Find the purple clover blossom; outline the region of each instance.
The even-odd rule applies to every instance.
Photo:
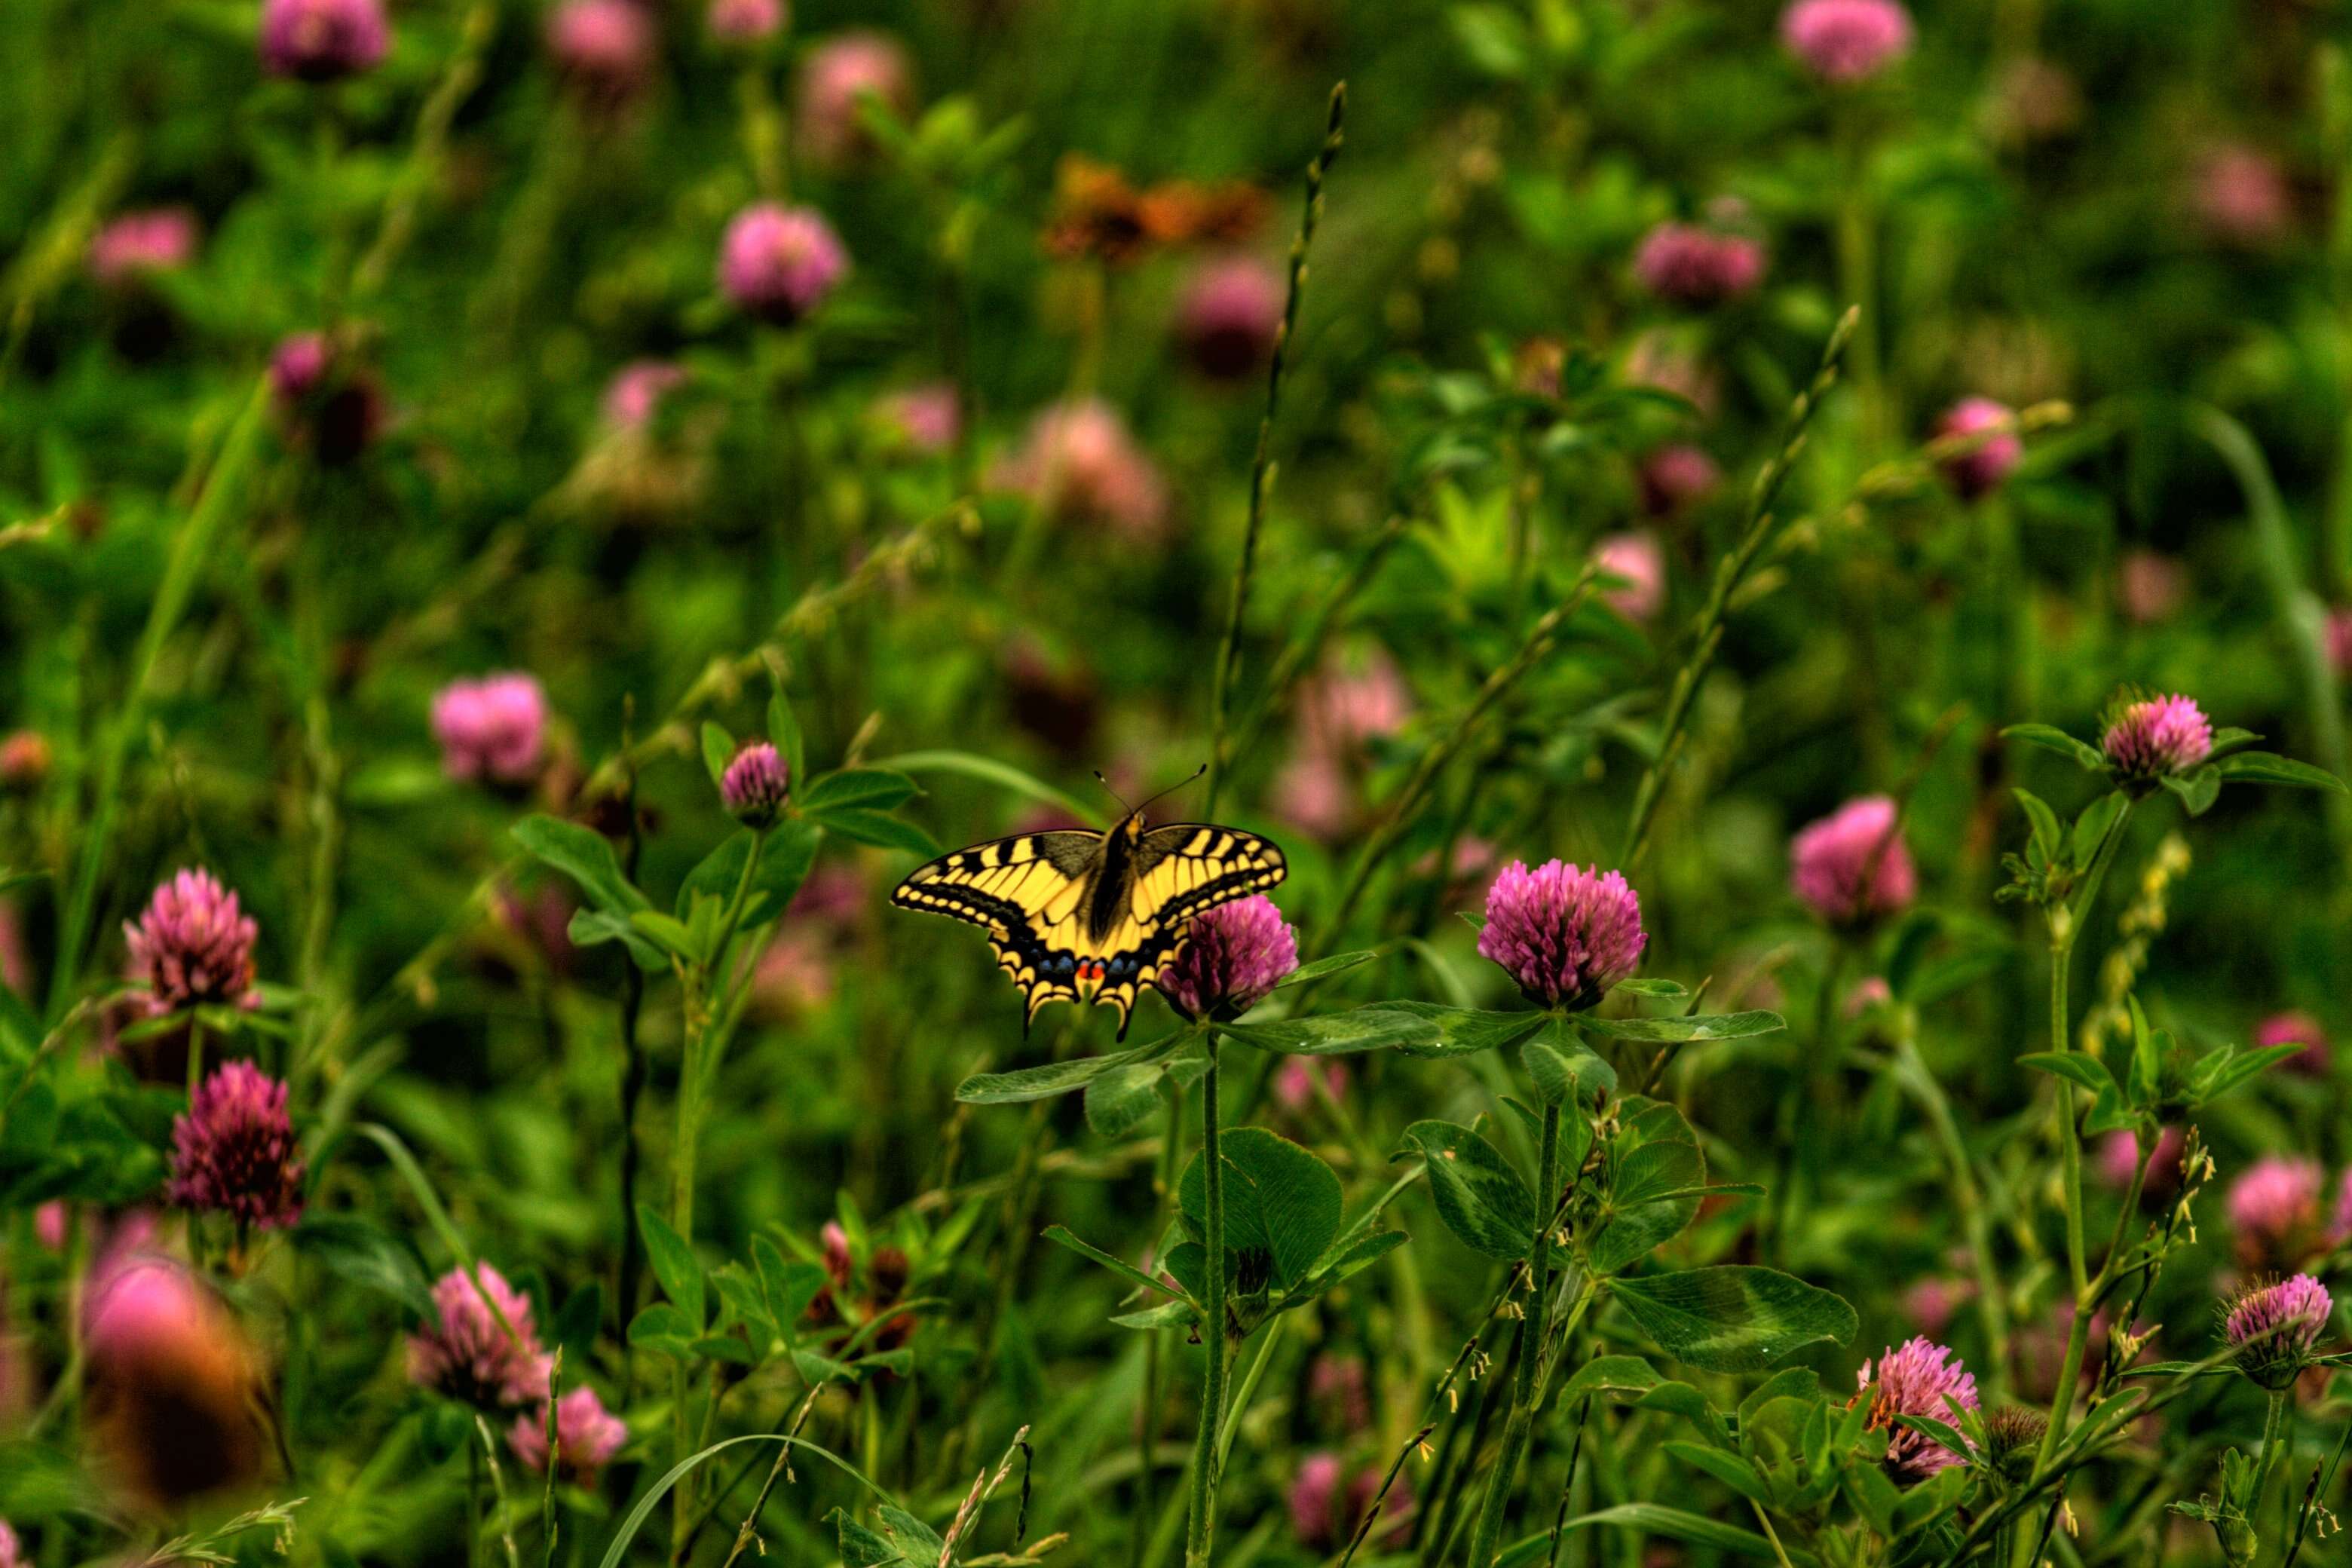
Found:
[[[1916,871],[1900,829],[1896,804],[1885,795],[1858,797],[1800,831],[1790,843],[1791,887],[1797,897],[1827,922],[1842,925],[1861,922],[1906,909],[1916,896]]]
[[[124,924],[132,971],[149,983],[151,1013],[158,1016],[205,1003],[250,1007],[256,1005],[253,949],[258,934],[256,921],[241,913],[237,898],[206,870],[184,868],[156,888],[138,921]]]
[[[227,1213],[242,1223],[264,1229],[284,1228],[298,1220],[303,1208],[301,1184],[304,1170],[287,1109],[288,1087],[243,1060],[226,1062],[198,1088],[188,1112],[174,1119],[168,1200],[184,1207]]]
[[[2226,1313],[2223,1332],[2228,1345],[2241,1352],[2238,1365],[2253,1381],[2273,1391],[2287,1387],[2302,1371],[2333,1312],[2330,1292],[2312,1275],[2298,1274],[2284,1281],[2255,1286],[2239,1294]]]
[[[1832,85],[1849,85],[1870,79],[1909,52],[1913,40],[1913,24],[1907,10],[1895,0],[1799,0],[1782,14],[1780,31],[1785,47],[1813,76]]]
[[[831,293],[850,269],[848,255],[829,223],[814,209],[762,202],[745,208],[730,223],[722,241],[719,268],[719,289],[737,307],[774,324],[790,325],[807,316]]]
[[[2105,729],[2101,747],[2112,769],[2126,778],[2150,779],[2184,773],[2204,762],[2212,751],[2212,726],[2197,703],[2186,696],[2173,695],[2135,701],[2124,706]]]
[[[2317,1163],[2300,1156],[2273,1156],[2260,1158],[2231,1184],[2226,1197],[2226,1209],[2236,1237],[2239,1254],[2249,1264],[2293,1262],[2306,1253],[2316,1237],[2324,1175]]]
[[[1954,1352],[1923,1336],[1916,1337],[1898,1349],[1887,1349],[1874,1364],[1865,1361],[1858,1374],[1858,1387],[1871,1397],[1870,1427],[1887,1429],[1889,1439],[1884,1465],[1892,1478],[1906,1485],[1924,1480],[1967,1458],[1923,1433],[1896,1423],[1897,1416],[1919,1416],[1957,1426],[1952,1402],[1963,1409],[1977,1409],[1979,1403],[1975,1380]]]
[[[19,1538],[14,1529],[5,1521],[0,1521],[0,1568],[29,1568],[29,1560],[23,1551]]]
[[[1286,1498],[1294,1530],[1302,1544],[1320,1550],[1337,1544],[1339,1531],[1339,1510],[1344,1469],[1339,1455],[1326,1450],[1305,1458],[1295,1474]]]
[[[1580,868],[1554,859],[1531,872],[1521,860],[1504,868],[1489,889],[1478,951],[1510,974],[1529,1002],[1549,1009],[1581,1010],[1596,1005],[1612,986],[1633,973],[1647,945],[1637,896],[1619,872]]]
[[[530,1300],[511,1288],[494,1268],[484,1262],[476,1266],[480,1289],[459,1269],[446,1274],[432,1288],[437,1322],[408,1339],[407,1362],[410,1381],[465,1403],[488,1409],[514,1408],[545,1399],[552,1360],[538,1344]]]
[[[550,13],[546,25],[546,44],[562,74],[579,95],[598,108],[618,109],[637,96],[650,81],[658,47],[654,18],[633,0],[567,0]]]
[[[719,784],[724,809],[748,826],[762,828],[772,825],[789,795],[789,769],[773,744],[762,741],[744,747],[725,768]]]
[[[559,1469],[562,1478],[593,1490],[599,1472],[628,1440],[628,1427],[623,1419],[608,1411],[593,1390],[583,1384],[562,1396],[554,1405]],[[536,1409],[519,1415],[509,1436],[517,1458],[532,1472],[544,1474],[548,1463],[547,1404],[543,1399]]]
[[[798,78],[794,130],[798,150],[813,167],[832,171],[844,170],[877,149],[865,120],[863,103],[868,94],[896,119],[909,120],[915,100],[912,68],[905,49],[888,35],[866,29],[839,34],[817,43],[804,58]]]
[[[548,711],[544,693],[538,681],[528,674],[511,672],[450,683],[434,696],[431,726],[442,750],[445,774],[457,780],[488,779],[505,784],[526,784],[541,771]]]
[[[711,0],[706,16],[706,25],[712,37],[725,43],[744,44],[758,42],[772,37],[782,29],[788,15],[784,0]]]
[[[1247,256],[1230,256],[1204,264],[1187,283],[1177,310],[1177,333],[1196,367],[1211,378],[1229,381],[1249,375],[1271,355],[1281,329],[1286,305],[1286,284],[1282,275],[1262,261]]]
[[[2292,1044],[2304,1047],[2298,1054],[2284,1058],[2280,1065],[2305,1076],[2326,1077],[2330,1058],[2329,1045],[2324,1026],[2312,1016],[2296,1010],[2276,1014],[2263,1020],[2254,1031],[2253,1043],[2258,1048],[2269,1048]]]
[[[191,262],[198,238],[197,216],[187,207],[173,206],[127,212],[109,222],[90,239],[86,260],[91,276],[100,285],[111,289],[126,288],[151,275],[179,270]]]
[[[1965,447],[1942,459],[1938,466],[1947,482],[1963,500],[1975,500],[2000,488],[2021,461],[2024,450],[2012,411],[2005,405],[1983,396],[1969,396],[1954,405],[1936,424],[1935,437]]]
[[[1633,258],[1634,276],[1647,291],[1670,303],[1704,308],[1751,293],[1762,280],[1766,258],[1763,246],[1753,237],[1681,222],[1667,222],[1654,227],[1642,241]]]
[[[364,72],[380,63],[389,49],[390,35],[380,0],[264,0],[258,47],[264,67],[270,74],[321,84]]]
[[[1270,993],[1278,982],[1299,966],[1296,929],[1285,923],[1278,907],[1264,895],[1255,895],[1211,909],[1192,918],[1185,949],[1159,976],[1159,986],[1174,1007],[1187,1018],[1237,1017]]]

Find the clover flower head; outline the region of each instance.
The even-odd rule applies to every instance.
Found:
[[[1657,448],[1642,462],[1637,476],[1643,512],[1654,518],[1672,518],[1717,490],[1722,480],[1720,467],[1704,448],[1691,443],[1672,443]]]
[[[887,110],[903,117],[915,100],[912,68],[903,46],[886,34],[866,29],[839,34],[816,45],[804,59],[798,81],[795,132],[798,150],[814,167],[835,170],[859,160],[875,148],[863,116],[862,102],[869,94]]]
[[[509,671],[474,680],[456,680],[436,692],[432,704],[431,726],[442,750],[444,772],[454,780],[486,779],[504,784],[526,784],[539,773],[542,762],[548,710],[544,691],[533,676]]]
[[[2139,1134],[2126,1128],[2107,1134],[2100,1142],[2095,1156],[2102,1181],[2119,1193],[2127,1190],[2144,1158]],[[2151,1196],[2162,1197],[2178,1186],[2179,1160],[2184,1140],[2180,1128],[2168,1125],[2160,1131],[2143,1189]]]
[[[957,389],[951,383],[933,382],[886,395],[876,407],[882,423],[899,436],[913,451],[926,455],[942,454],[953,447],[961,430],[962,417]]]
[[[1509,973],[1528,1000],[1543,1007],[1579,1010],[1596,1005],[1612,986],[1635,972],[1646,945],[1637,895],[1619,872],[1580,868],[1554,859],[1533,870],[1517,860],[1502,869],[1489,889],[1477,951]]]
[[[1908,11],[1895,0],[1799,0],[1782,14],[1780,31],[1785,47],[1815,78],[1833,85],[1852,85],[1870,79],[1909,52],[1913,42],[1913,24]]]
[[[744,747],[725,768],[719,785],[724,808],[740,821],[758,828],[772,826],[789,796],[789,768],[772,743],[759,742]]]
[[[791,325],[809,315],[836,288],[851,268],[848,255],[829,222],[813,208],[761,201],[742,210],[731,220],[723,237],[719,268],[719,289],[735,305],[756,317],[779,325]]]
[[[1749,236],[1683,222],[1666,222],[1653,228],[1639,244],[1633,261],[1634,277],[1643,289],[1665,302],[1697,308],[1714,306],[1753,292],[1762,279],[1767,258],[1761,242]]]
[[[1664,603],[1666,569],[1664,552],[1657,536],[1645,529],[1604,536],[1593,548],[1593,563],[1602,573],[1624,582],[1605,591],[1603,597],[1612,609],[1631,622],[1643,623],[1654,618]]]
[[[2241,1256],[2251,1261],[2292,1262],[2312,1240],[2318,1223],[2318,1205],[2324,1177],[2318,1163],[2302,1156],[2271,1155],[2258,1160],[2232,1183],[2226,1196],[2226,1209],[2237,1237]]]
[[[124,288],[149,275],[181,269],[192,260],[197,241],[197,220],[193,211],[181,205],[127,212],[108,223],[91,238],[87,256],[88,269],[98,283],[108,288]]]
[[[2000,487],[2023,459],[2023,443],[2016,429],[2015,416],[2010,407],[1988,397],[1969,396],[1957,403],[1940,417],[1934,431],[1938,439],[1960,438],[1965,448],[1941,459],[1939,468],[1955,493],[1966,500],[1975,500]]]
[[[1181,954],[1160,974],[1158,984],[1173,1005],[1188,1018],[1237,1017],[1270,993],[1280,980],[1299,966],[1296,929],[1284,922],[1279,908],[1261,894],[1214,907],[1191,919],[1189,937]]]
[[[247,1007],[257,1005],[253,949],[257,937],[257,923],[241,913],[238,899],[206,870],[184,868],[157,887],[140,919],[124,926],[133,973],[149,983],[149,1010],[157,1016],[203,1003]]]
[[[1232,380],[1248,375],[1264,364],[1272,353],[1282,325],[1286,305],[1286,282],[1276,269],[1255,258],[1235,255],[1207,261],[1194,274],[1181,295],[1176,316],[1177,334],[1196,367],[1213,379]]]
[[[1130,542],[1150,542],[1162,534],[1169,507],[1166,484],[1155,464],[1135,439],[1122,417],[1108,404],[1090,398],[1055,404],[1034,416],[1023,445],[999,463],[990,477],[991,489],[1024,493],[1057,520],[1104,523]]]
[[[2118,710],[2105,731],[2101,747],[2112,769],[2127,778],[2150,779],[2186,772],[2205,761],[2213,749],[2210,721],[2193,700],[2180,694],[2130,701]]]
[[[1874,1363],[1865,1361],[1858,1374],[1858,1385],[1871,1399],[1870,1426],[1888,1430],[1889,1439],[1885,1463],[1891,1477],[1906,1484],[1924,1480],[1967,1458],[1921,1432],[1896,1423],[1895,1416],[1922,1416],[1956,1426],[1952,1403],[1969,1410],[1979,1406],[1975,1379],[1950,1350],[1919,1335],[1899,1348],[1887,1349]]]
[[[1302,1544],[1318,1549],[1336,1544],[1339,1530],[1339,1512],[1344,1478],[1343,1461],[1337,1453],[1326,1450],[1310,1455],[1298,1465],[1287,1494],[1287,1504],[1295,1531]]]
[[[2278,160],[2259,146],[2231,142],[2208,147],[2196,162],[2189,196],[2195,217],[2211,237],[2229,246],[2252,250],[2273,247],[2292,235],[2296,220],[2294,193]]]
[[[1797,833],[1790,845],[1791,887],[1796,896],[1823,920],[1840,925],[1859,923],[1907,908],[1916,895],[1916,871],[1899,825],[1896,804],[1885,795],[1858,797]]]
[[[580,95],[601,108],[618,108],[637,96],[649,82],[658,50],[654,17],[634,0],[565,0],[549,15],[545,31],[548,49],[566,82]]]
[[[649,359],[635,361],[620,369],[607,384],[601,405],[604,420],[615,429],[639,429],[651,422],[664,397],[686,383],[688,374],[682,366],[666,361]]]
[[[525,1406],[546,1398],[552,1361],[537,1341],[530,1300],[510,1287],[493,1266],[477,1264],[479,1290],[462,1270],[452,1270],[436,1281],[432,1291],[437,1321],[407,1341],[408,1372],[411,1381],[466,1404],[494,1410]]]
[[[592,1489],[599,1473],[628,1439],[628,1427],[623,1419],[607,1410],[593,1389],[583,1384],[562,1396],[554,1405],[559,1469],[563,1479]],[[547,1405],[543,1399],[537,1407],[518,1416],[509,1436],[517,1458],[531,1471],[544,1475],[548,1462]]]
[[[188,1112],[174,1119],[168,1200],[187,1208],[228,1213],[243,1223],[268,1230],[291,1226],[302,1212],[301,1182],[304,1171],[287,1110],[288,1087],[246,1061],[233,1059],[215,1070],[197,1089]]]
[[[2240,1352],[2238,1365],[2250,1378],[2268,1389],[2283,1389],[2293,1382],[2306,1363],[2334,1310],[2330,1294],[2315,1277],[2299,1273],[2288,1279],[2256,1285],[2239,1293],[2226,1312],[2223,1327],[2225,1342]]]
[[[2329,1043],[2324,1026],[2306,1012],[2288,1011],[2271,1016],[2261,1023],[2254,1031],[2253,1043],[2257,1047],[2267,1048],[2294,1044],[2304,1047],[2298,1054],[2284,1058],[2281,1066],[2305,1076],[2326,1076],[2330,1058]]]
[[[725,43],[744,44],[767,39],[782,30],[788,16],[784,0],[712,0],[706,14],[706,25],[712,37]]]
[[[380,0],[264,0],[258,45],[264,67],[269,73],[310,82],[327,82],[365,72],[380,63],[388,50],[391,37]]]

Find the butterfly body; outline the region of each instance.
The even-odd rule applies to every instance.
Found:
[[[1255,835],[1209,824],[1174,824],[1151,828],[1136,810],[1105,833],[1071,829],[1013,836],[954,851],[915,870],[891,894],[895,905],[965,921],[986,931],[1000,964],[1025,994],[1024,1028],[1048,1001],[1097,1002],[1117,1008],[1123,1037],[1136,996],[1184,951],[1191,918],[1213,907],[1276,886],[1287,873],[1280,848]]]

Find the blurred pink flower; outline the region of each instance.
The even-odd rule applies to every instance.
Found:
[[[1120,416],[1106,403],[1090,399],[1055,405],[1041,412],[1033,421],[1023,447],[998,463],[991,487],[1024,493],[1056,518],[1106,524],[1132,542],[1150,542],[1161,536],[1168,515],[1168,498],[1159,470],[1137,445]]]
[[[735,305],[751,314],[779,325],[790,325],[807,316],[836,288],[850,270],[849,257],[829,223],[814,209],[761,202],[741,210],[730,224],[722,240],[719,269],[719,289]]]
[[[1638,247],[1633,264],[1636,279],[1647,291],[1670,303],[1706,308],[1750,293],[1760,284],[1765,269],[1765,251],[1760,242],[1750,237],[1679,222],[1668,222],[1653,228]]]
[[[952,448],[961,430],[961,416],[956,387],[948,382],[934,382],[890,394],[877,401],[877,412],[885,426],[898,434],[914,451],[926,455],[939,455]]]
[[[259,44],[263,65],[270,73],[312,82],[330,81],[369,70],[382,61],[390,46],[389,31],[380,0],[263,0]]]
[[[485,779],[505,784],[526,784],[539,773],[543,763],[548,710],[543,690],[533,677],[517,671],[452,682],[436,693],[432,705],[432,727],[442,752],[445,774],[457,780]]]
[[[570,923],[577,905],[555,879],[542,881],[526,895],[507,883],[499,886],[492,908],[499,923],[521,939],[556,973],[567,972],[576,951],[569,934]]]
[[[2177,614],[2188,595],[2188,574],[2179,559],[2143,547],[2126,552],[2117,564],[2116,600],[2126,617],[2139,625],[2155,625],[2168,620]]]
[[[1277,269],[1253,257],[1234,255],[1202,262],[1187,283],[1177,308],[1177,331],[1195,366],[1213,378],[1230,380],[1245,377],[1264,365],[1273,353],[1286,309],[1286,282]]]
[[[1349,1079],[1346,1065],[1335,1060],[1286,1055],[1276,1070],[1271,1087],[1272,1095],[1279,1108],[1297,1115],[1319,1100],[1315,1080],[1319,1075],[1326,1089],[1336,1100],[1345,1093]]]
[[[1691,443],[1674,443],[1657,448],[1643,459],[1637,473],[1643,509],[1649,516],[1664,519],[1675,517],[1714,492],[1721,482],[1721,471],[1713,458],[1702,448]]]
[[[1903,1295],[1903,1312],[1923,1334],[1932,1339],[1939,1338],[1949,1325],[1960,1307],[1975,1298],[1975,1287],[1967,1281],[1931,1277],[1916,1281]]]
[[[19,1538],[14,1529],[5,1521],[0,1521],[0,1568],[32,1568],[31,1560],[23,1551]]]
[[[767,39],[782,30],[788,16],[784,0],[710,0],[705,21],[710,34],[723,42],[740,44]]]
[[[2239,1257],[2250,1267],[2286,1267],[2307,1256],[2318,1237],[2323,1173],[2315,1162],[2301,1156],[2269,1155],[2257,1160],[2229,1188],[2225,1205],[2236,1237]]]
[[[256,1006],[253,949],[257,937],[257,923],[242,914],[237,898],[206,870],[184,868],[157,887],[138,921],[124,923],[132,973],[148,983],[150,1012],[159,1016],[201,1004]]]
[[[2017,468],[2023,456],[2023,443],[2016,432],[2014,415],[2006,405],[1989,398],[1970,395],[1955,404],[1937,422],[1934,434],[1938,440],[1981,437],[1967,449],[1942,458],[1938,465],[1947,482],[1963,500],[1975,500],[1999,488]]]
[[[36,1239],[45,1249],[53,1253],[62,1252],[68,1238],[70,1215],[67,1204],[62,1200],[53,1199],[38,1205],[35,1210],[34,1224]]]
[[[2352,1239],[2352,1167],[2347,1167],[2340,1176],[2330,1221],[2328,1239],[2332,1245],[2340,1246]]]
[[[150,274],[181,269],[192,260],[197,239],[197,221],[193,211],[181,205],[130,212],[114,218],[96,234],[88,248],[87,264],[91,276],[102,286],[119,289]]]
[[[1613,534],[1601,539],[1595,547],[1593,560],[1603,573],[1625,580],[1624,584],[1603,589],[1603,600],[1620,615],[1635,623],[1647,623],[1662,609],[1665,597],[1665,566],[1664,552],[1655,534],[1645,530]]]
[[[2200,158],[2193,177],[2191,201],[2197,217],[2215,239],[2249,249],[2270,247],[2291,237],[2295,220],[2294,195],[2284,173],[2271,154],[2245,143],[2226,142],[2209,147]]]
[[[1812,75],[1828,83],[1844,85],[1867,80],[1911,51],[1914,26],[1907,10],[1895,0],[1799,0],[1781,14],[1780,33],[1784,45]]]
[[[609,426],[624,429],[641,428],[651,422],[664,396],[687,383],[688,374],[682,366],[668,362],[648,359],[633,362],[617,372],[606,386],[602,404],[603,417]]]
[[[862,121],[860,103],[869,94],[892,113],[902,118],[912,110],[915,100],[911,68],[904,48],[893,38],[875,30],[841,33],[815,46],[804,59],[799,77],[795,132],[800,153],[811,164],[821,169],[839,169],[870,153],[873,142]]]
[[[374,443],[386,419],[383,397],[373,378],[360,369],[340,363],[334,345],[325,334],[313,331],[294,334],[281,341],[273,353],[268,373],[277,412],[293,437],[310,445],[320,461],[333,467],[350,462]]]
[[[592,1490],[601,1470],[628,1440],[626,1423],[607,1410],[593,1389],[583,1384],[561,1396],[554,1408],[561,1477]],[[544,1474],[548,1463],[547,1404],[543,1398],[536,1409],[519,1415],[509,1435],[517,1458],[532,1473]]]
[[[1351,759],[1372,742],[1396,735],[1413,710],[1412,697],[1392,657],[1377,647],[1354,665],[1335,658],[1303,683],[1296,702],[1301,742],[1324,748]]]
[[[1828,922],[1844,924],[1900,911],[1916,897],[1916,872],[1899,826],[1895,802],[1885,795],[1858,797],[1797,833],[1790,845],[1791,887],[1797,897]]]
[[[2099,1143],[2096,1155],[2097,1168],[2104,1183],[2120,1194],[2127,1190],[2142,1162],[2141,1147],[2137,1134],[2126,1129],[2106,1134]],[[2157,1142],[2154,1163],[2149,1166],[2143,1191],[2147,1199],[2163,1199],[2179,1187],[2180,1173],[2179,1163],[2185,1138],[2179,1127],[2168,1126],[2161,1130]]]
[[[19,729],[0,739],[0,789],[14,793],[31,793],[47,780],[55,754],[49,740],[37,730]]]
[[[2339,680],[2352,678],[2352,607],[2335,606],[2328,609],[2325,628],[2326,649],[2328,659]]]
[[[1858,1018],[1893,1000],[1891,988],[1885,976],[1870,975],[1857,982],[1847,993],[1842,1009],[1843,1016],[1849,1019]]]
[[[1274,807],[1277,815],[1318,839],[1333,840],[1344,835],[1355,821],[1356,803],[1347,769],[1335,754],[1324,748],[1303,744],[1278,772],[1273,785]]]
[[[649,82],[656,61],[658,43],[654,17],[635,0],[564,0],[550,14],[546,26],[547,47],[566,83],[598,108],[618,108],[636,97]]]
[[[1325,1352],[1315,1357],[1309,1371],[1308,1403],[1319,1426],[1327,1431],[1345,1437],[1367,1429],[1372,1415],[1365,1362],[1360,1356]]]
[[[2322,1026],[2308,1014],[2297,1011],[2277,1013],[2263,1020],[2254,1031],[2253,1043],[2259,1049],[2300,1043],[2305,1048],[2296,1055],[2284,1058],[2281,1065],[2305,1076],[2326,1076],[2330,1059],[2329,1041]]]
[[[1301,1460],[1295,1473],[1286,1498],[1295,1534],[1302,1544],[1317,1552],[1335,1548],[1339,1542],[1341,1524],[1338,1514],[1344,1476],[1343,1461],[1336,1452],[1325,1451],[1313,1454]]]
[[[0,984],[22,998],[30,998],[32,986],[32,966],[26,944],[22,921],[14,903],[0,899]]]

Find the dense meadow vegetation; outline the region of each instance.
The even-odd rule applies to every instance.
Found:
[[[0,11],[0,1566],[130,1563],[1263,1568],[2341,1563],[2352,1350],[2332,1295],[2352,1254],[2352,826],[2342,687],[2352,660],[2352,59],[2326,0],[9,0]]]

